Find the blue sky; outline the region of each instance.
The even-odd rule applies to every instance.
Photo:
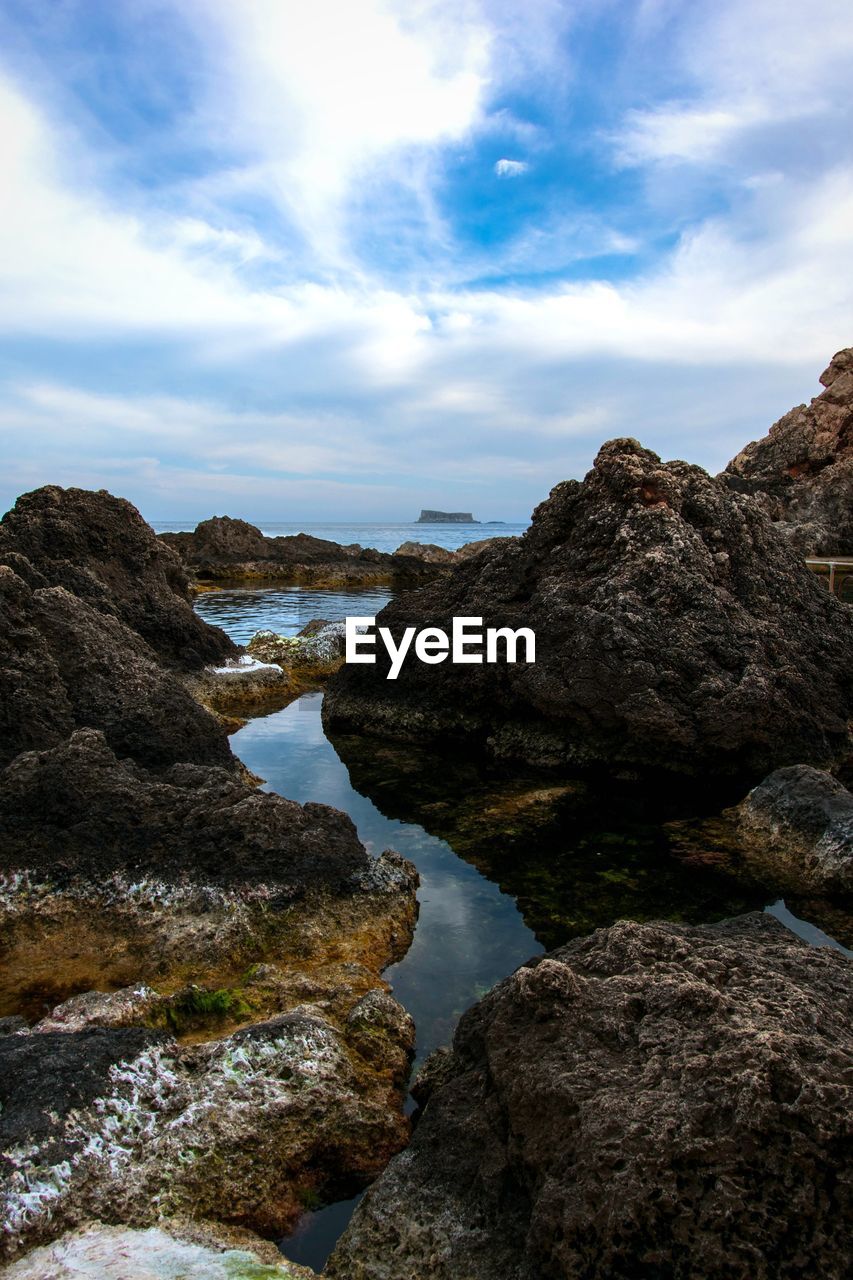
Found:
[[[217,511],[262,520],[412,519],[422,505],[471,509],[482,519],[522,519],[559,479],[584,474],[604,438],[632,434],[667,457],[686,457],[715,471],[791,406],[819,392],[817,377],[837,348],[853,343],[853,13],[848,0],[678,0],[406,0],[0,0],[0,510],[40,483],[103,487],[130,497],[150,520],[200,518]]]

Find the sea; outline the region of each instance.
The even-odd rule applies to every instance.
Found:
[[[529,528],[529,521],[514,523],[503,522],[422,524],[417,522],[399,523],[317,522],[270,522],[256,521],[256,525],[265,536],[289,536],[304,533],[344,545],[356,544],[388,553],[395,551],[403,542],[416,541],[454,550],[469,542],[499,536],[517,536]],[[196,521],[174,521],[170,522],[150,522],[157,533],[193,531]]]

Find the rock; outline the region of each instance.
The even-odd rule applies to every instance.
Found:
[[[853,613],[832,599],[753,501],[684,462],[665,463],[631,439],[604,444],[586,480],[561,483],[535,512],[530,530],[517,539],[499,541],[417,592],[400,595],[377,618],[398,640],[406,626],[437,626],[450,634],[453,616],[483,617],[483,627],[531,628],[536,634],[536,662],[466,664],[405,662],[397,680],[387,680],[389,661],[381,646],[376,665],[345,665],[332,680],[323,707],[329,730],[352,728],[398,739],[466,742],[500,756],[553,766],[595,764],[753,779],[794,761],[826,765],[848,749],[848,723],[853,707]]]
[[[417,523],[480,523],[473,519],[473,515],[469,512],[450,512],[428,509],[422,509]]]
[[[177,674],[166,670],[143,638],[126,624],[59,586],[33,590],[6,565],[0,568],[0,767],[22,751],[56,745],[78,726],[101,729],[115,752],[156,768],[185,760],[234,767],[225,732],[216,719],[195,702]]]
[[[427,544],[414,541],[406,541],[399,546],[393,554],[397,556],[414,556],[428,563],[441,564],[450,564],[455,562],[456,558],[455,552],[434,544]]]
[[[236,645],[218,628],[209,626],[192,611],[186,577],[179,560],[157,536],[131,504],[108,493],[48,486],[19,497],[14,507],[0,521],[0,564],[9,564],[20,573],[18,556],[25,558],[33,587],[59,586],[85,601],[90,607],[118,619],[140,635],[162,661],[189,670],[236,654]]]
[[[205,668],[199,677],[189,677],[187,683],[195,698],[204,706],[214,711],[232,711],[254,707],[273,701],[278,706],[283,705],[294,692],[292,683],[278,664],[259,660],[249,652],[237,658],[229,659],[221,666]]]
[[[298,636],[286,636],[267,630],[256,632],[248,643],[247,650],[251,656],[262,661],[275,663],[302,688],[321,683],[340,667],[345,651],[345,624],[341,622],[324,622],[317,620],[308,623]]]
[[[775,883],[781,893],[853,897],[853,794],[828,772],[802,765],[777,769],[754,788],[739,805],[725,810],[718,818],[670,824],[675,849],[680,857],[692,863],[709,863],[737,878]]]
[[[746,446],[727,466],[721,477],[733,490],[754,495],[795,548],[805,555],[853,555],[853,347],[838,352],[819,380],[826,390],[809,404],[796,407],[779,420],[765,437]]]
[[[101,1280],[311,1280],[316,1273],[281,1259],[277,1262],[263,1261],[256,1249],[206,1245],[183,1239],[172,1230],[155,1227],[140,1229],[92,1226],[68,1234],[52,1244],[37,1249],[5,1270],[6,1280],[81,1280],[89,1276]]]
[[[455,554],[456,560],[464,560],[494,547],[508,539],[498,536],[469,542],[458,548]]]
[[[377,585],[416,586],[435,577],[439,569],[428,560],[413,554],[390,554],[357,545],[342,545],[302,533],[292,536],[266,537],[260,530],[244,521],[221,516],[198,524],[194,532],[164,533],[158,538],[175,552],[194,577],[204,582],[216,581],[263,580],[300,583],[316,587],[353,587]]]
[[[617,924],[527,964],[461,1018],[450,1068],[444,1062],[410,1144],[367,1192],[324,1272],[332,1280],[459,1280],[611,1279],[638,1275],[707,1280],[793,1280],[804,1273],[841,1280],[851,1251],[853,1144],[850,1140],[851,963],[836,950],[811,948],[764,914],[708,926]]]
[[[378,1046],[366,1060],[351,1036],[308,1005],[220,1040],[181,1047],[160,1033],[136,1028],[51,1032],[0,1038],[0,1131],[6,1257],[87,1221],[144,1226],[177,1216],[232,1225],[275,1238],[291,1230],[308,1200],[347,1187],[356,1188],[378,1172],[409,1135],[398,1088],[413,1050],[413,1024],[370,1023]]]
[[[157,776],[127,760],[118,759],[101,732],[88,729],[75,732],[68,741],[42,752],[22,753],[0,776],[0,831],[5,867],[32,870],[59,883],[81,874],[97,880],[118,873],[137,880],[148,877],[176,887],[190,882],[247,888],[253,885],[275,886],[277,895],[292,898],[304,893],[308,886],[340,888],[371,865],[349,816],[320,804],[299,805],[276,794],[256,791],[226,770],[181,763]]]

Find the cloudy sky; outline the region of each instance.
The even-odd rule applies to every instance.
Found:
[[[412,519],[422,505],[472,509],[482,519],[523,518],[557,480],[584,473],[603,439],[630,433],[660,452],[718,468],[790,406],[818,393],[817,377],[837,348],[853,343],[853,9],[845,0],[217,0],[0,0],[0,511],[20,492],[49,482],[108,488],[131,498],[150,519],[189,519],[223,512],[255,519]]]

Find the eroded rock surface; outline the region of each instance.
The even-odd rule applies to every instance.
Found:
[[[773,521],[798,550],[809,555],[853,555],[853,347],[838,352],[819,379],[825,390],[809,404],[793,409],[772,426],[767,436],[748,445],[729,463],[721,478],[737,491],[755,495]]]
[[[582,1280],[664,1276],[677,1280],[791,1280],[805,1274],[843,1280],[851,1250],[853,1171],[851,1164],[851,962],[836,951],[809,947],[768,916],[755,914],[712,926],[619,923],[525,965],[462,1017],[451,1054],[426,1071],[427,1106],[408,1149],[395,1159],[361,1202],[326,1271],[335,1280],[459,1280]]]
[[[295,582],[318,587],[349,586],[353,587],[383,584],[414,586],[433,579],[441,569],[432,560],[413,554],[389,554],[355,544],[343,545],[302,533],[291,536],[266,537],[260,530],[244,521],[222,516],[201,522],[193,532],[160,534],[159,539],[177,553],[187,570],[195,577],[204,581],[263,580]]]
[[[532,628],[536,636],[536,662],[426,665],[411,656],[394,682],[386,678],[390,662],[381,647],[376,665],[345,666],[331,681],[323,713],[330,729],[356,728],[388,737],[472,741],[498,755],[546,764],[590,763],[758,778],[774,767],[799,761],[824,765],[848,748],[848,720],[853,709],[853,613],[829,595],[752,499],[735,493],[694,465],[662,461],[635,441],[622,439],[604,445],[584,482],[564,482],[536,509],[530,529],[519,539],[500,540],[421,590],[396,597],[378,617],[399,641],[405,627],[439,626],[450,635],[454,616],[482,617],[484,627]]]
[[[358,1185],[376,1173],[407,1138],[408,1125],[399,1108],[399,1093],[415,1039],[412,1024],[387,996],[395,1014],[383,1013],[374,997],[355,1005],[349,1020],[337,1025],[308,1004],[215,1041],[181,1047],[162,1033],[136,1028],[48,1031],[0,1037],[0,1173],[6,1257],[89,1220],[143,1226],[179,1216],[237,1226],[273,1239],[291,1229],[308,1199]],[[357,1032],[368,1019],[371,1051],[365,1056]]]
[[[224,632],[203,622],[191,609],[187,580],[179,560],[129,503],[106,492],[47,486],[21,497],[0,522],[0,564],[8,564],[34,587],[60,586],[98,611],[123,622],[145,640],[162,661],[191,670],[234,654],[237,648]]]

